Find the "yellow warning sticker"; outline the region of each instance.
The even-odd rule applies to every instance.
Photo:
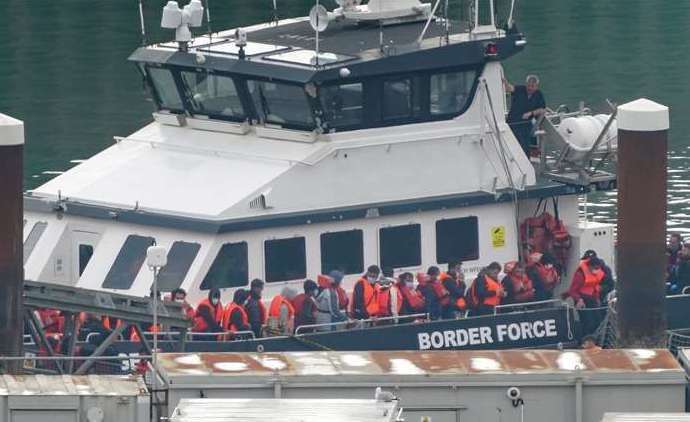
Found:
[[[491,228],[491,232],[492,246],[495,248],[501,248],[505,246],[505,226],[497,226]]]

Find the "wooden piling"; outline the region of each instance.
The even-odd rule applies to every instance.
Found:
[[[618,182],[617,285],[618,300],[617,305],[620,347],[664,347],[666,320],[664,304],[665,288],[665,275],[667,260],[665,253],[666,236],[667,186],[667,141],[669,125],[669,115],[667,107],[645,99],[640,99],[618,107]]]
[[[23,267],[23,167],[24,127],[23,122],[0,113],[0,204],[0,273],[0,356],[21,356],[23,343],[23,310],[22,299],[24,274]],[[19,368],[19,361],[5,367],[8,372],[17,372]]]

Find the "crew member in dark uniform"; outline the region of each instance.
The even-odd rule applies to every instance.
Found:
[[[527,154],[531,145],[536,145],[536,140],[532,135],[533,124],[532,119],[537,118],[544,113],[546,105],[543,95],[539,89],[539,78],[535,75],[528,75],[526,79],[526,85],[511,85],[505,78],[503,81],[506,91],[511,93],[511,106],[507,121],[526,154]]]

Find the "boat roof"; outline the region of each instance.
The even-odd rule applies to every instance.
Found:
[[[389,422],[397,420],[397,401],[381,402],[374,400],[352,399],[205,399],[182,399],[170,419],[171,422],[212,422],[216,421],[227,422],[253,422],[274,420],[278,414],[281,422],[319,422],[323,421],[336,422]]]
[[[424,30],[425,21],[408,22],[380,27],[375,25],[346,21],[331,23],[327,29],[319,34],[319,64],[314,63],[315,47],[315,34],[306,17],[261,24],[245,28],[248,38],[244,59],[239,58],[239,49],[235,44],[235,29],[195,37],[189,44],[189,51],[178,51],[178,42],[169,42],[141,47],[130,56],[129,61],[221,71],[251,77],[274,79],[296,83],[341,81],[340,69],[346,67],[350,73],[349,79],[454,67],[478,66],[485,62],[504,60],[524,49],[524,36],[516,30],[509,32],[494,29],[491,33],[471,36],[467,22],[449,20],[447,35],[444,20],[432,21],[419,43],[418,39]],[[490,42],[497,45],[497,55],[485,55],[485,47]]]
[[[360,376],[407,376],[440,377],[475,376],[489,374],[537,375],[544,374],[562,375],[576,373],[660,374],[667,373],[678,375],[684,372],[669,350],[639,349],[605,349],[601,350],[509,350],[487,351],[438,351],[426,352],[410,351],[326,352],[242,353],[176,353],[159,355],[159,363],[166,377],[201,376],[206,377],[273,376],[289,377]]]
[[[147,394],[146,388],[140,378],[127,376],[99,375],[86,375],[82,376],[70,375],[51,376],[43,375],[6,375],[0,375],[0,396],[28,395],[45,396],[64,395],[87,396],[137,396]]]

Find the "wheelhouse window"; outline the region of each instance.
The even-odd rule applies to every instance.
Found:
[[[156,100],[160,108],[176,111],[184,111],[184,106],[181,98],[174,78],[170,70],[164,68],[148,67],[147,72],[153,88]]]
[[[340,270],[347,274],[358,274],[364,272],[363,245],[363,230],[351,230],[347,231],[324,233],[320,235],[321,251],[321,273],[326,274],[333,270]]]
[[[180,287],[186,276],[200,248],[199,243],[194,243],[179,241],[175,241],[168,252],[167,265],[161,269],[158,275],[158,287],[160,291],[171,291]]]
[[[276,282],[300,279],[306,277],[306,258],[305,237],[295,237],[295,238],[268,240],[264,243],[266,282]]]
[[[455,260],[467,261],[479,259],[478,230],[478,217],[461,218],[440,220],[436,222],[436,263],[443,264]]]
[[[91,259],[94,253],[94,246],[87,244],[79,244],[78,249],[78,263],[79,267],[78,269],[80,278],[83,273]]]
[[[197,72],[183,71],[181,74],[187,100],[191,108],[192,113],[218,118],[225,118],[239,121],[244,120],[246,115],[234,82],[232,78],[225,76],[214,75],[207,72]]]
[[[421,114],[423,105],[421,99],[421,83],[420,78],[408,78],[384,81],[383,83],[382,104],[382,117],[384,121],[409,119],[420,114]]]
[[[319,91],[320,100],[323,112],[323,117],[329,128],[337,128],[361,125],[363,120],[363,83],[350,83],[340,85],[322,86]]]
[[[391,269],[409,267],[413,267],[421,265],[421,226],[417,224],[383,228],[379,229],[380,247],[380,259],[381,267]]]
[[[130,235],[126,239],[113,264],[106,276],[102,287],[112,289],[130,289],[145,260],[147,248],[154,244],[155,239],[151,237],[147,237],[136,235]]]
[[[476,76],[476,71],[471,71],[443,73],[431,75],[430,82],[430,111],[431,115],[442,115],[455,114],[459,113],[465,109],[470,99],[472,90]]]
[[[242,287],[247,285],[248,281],[248,249],[246,241],[236,243],[227,243],[222,246],[200,286],[200,290],[208,290],[212,288],[219,288]]]
[[[312,109],[308,100],[304,87],[295,85],[262,81],[248,81],[248,88],[253,100],[256,109],[262,121],[287,127],[308,128],[313,128],[314,124]]]
[[[26,263],[33,251],[36,245],[45,231],[47,227],[47,222],[36,222],[32,228],[23,244],[23,262]]]

